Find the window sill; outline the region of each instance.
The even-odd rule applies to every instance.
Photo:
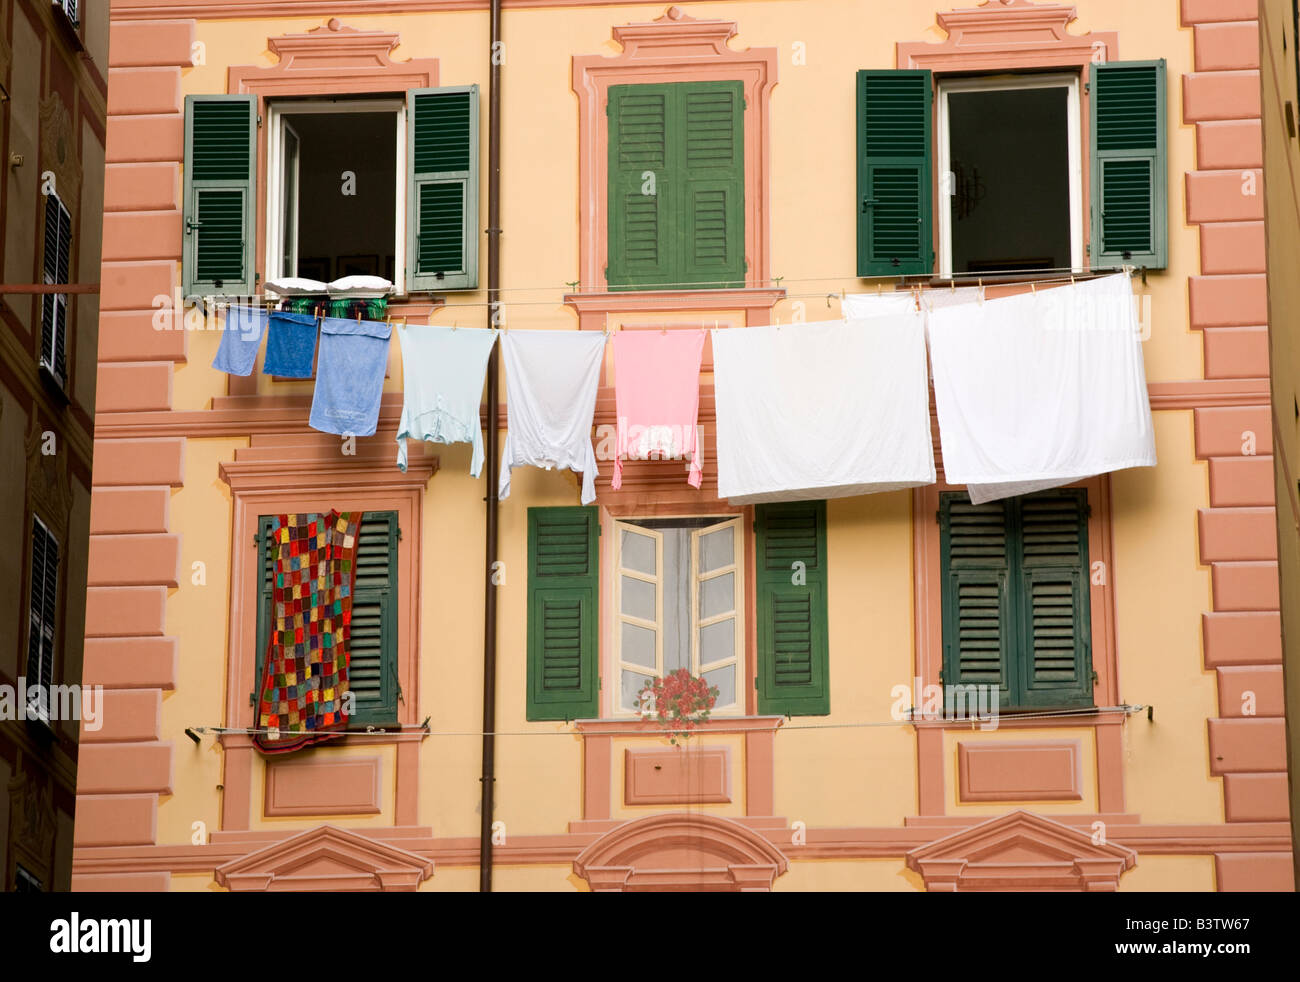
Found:
[[[959,719],[940,718],[934,719],[917,718],[904,722],[919,729],[990,729],[1116,725],[1124,721],[1126,714],[1118,711],[1118,707],[1091,707],[1085,708],[1051,710],[1042,708],[1000,711],[997,716]]]
[[[667,737],[669,731],[655,722],[632,718],[619,719],[593,719],[577,720],[573,722],[574,730],[585,736],[652,736]],[[696,734],[743,733],[768,730],[774,731],[784,724],[785,716],[737,716],[733,717],[712,718],[691,731]]]
[[[732,289],[696,289],[612,291],[565,294],[563,302],[578,313],[581,329],[604,329],[604,317],[609,314],[640,313],[651,311],[744,311],[747,324],[764,324],[768,322],[771,309],[787,295],[783,287],[743,287]]]
[[[898,286],[903,287],[921,286],[936,289],[942,288],[983,286],[1006,286],[1027,285],[1046,282],[1057,284],[1068,281],[1072,274],[1058,271],[1035,272],[990,274],[965,273],[946,276],[931,274],[901,276],[897,278]],[[1073,278],[1078,281],[1086,281],[1122,272],[1122,267],[1099,267],[1094,269],[1074,273]]]
[[[76,52],[86,51],[80,33],[81,22],[71,18],[61,4],[51,1],[51,6],[53,10],[53,18],[58,24],[60,30]]]

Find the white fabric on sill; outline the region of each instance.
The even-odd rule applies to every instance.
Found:
[[[875,318],[713,330],[719,494],[735,504],[816,499],[882,492],[934,483],[935,469],[929,419],[923,316],[913,309]]]
[[[603,332],[591,331],[542,330],[538,331],[511,331],[501,334],[501,348],[506,370],[508,429],[504,443],[498,495],[502,501],[510,495],[512,467],[529,465],[549,469],[570,469],[582,473],[581,503],[585,505],[595,500],[596,457],[592,441],[592,426],[606,339]]]
[[[1126,273],[1031,293],[937,309],[929,315],[931,359],[946,481],[966,485],[975,504],[1068,484],[1109,471],[1157,464],[1153,428],[1131,281]]]

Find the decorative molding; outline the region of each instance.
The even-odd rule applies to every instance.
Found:
[[[1118,35],[1114,32],[1092,32],[1082,35],[1069,34],[1068,25],[1078,17],[1073,5],[1032,3],[1027,0],[990,0],[982,6],[938,13],[935,20],[948,37],[942,42],[898,42],[896,59],[898,67],[946,71],[994,68],[1005,70],[1052,67],[1083,67],[1090,63],[1118,60]]]
[[[13,866],[18,860],[45,884],[50,884],[57,823],[50,785],[44,774],[24,770],[11,778],[6,789],[9,797],[9,826],[7,830],[7,841],[12,846],[5,874],[5,890],[13,881]]]
[[[624,750],[624,805],[631,806],[712,803],[728,803],[732,801],[731,784],[731,747],[689,747],[685,746],[668,750],[628,748]]]
[[[383,91],[403,91],[410,88],[436,86],[438,82],[438,59],[412,59],[406,62],[393,62],[390,56],[401,40],[396,32],[358,30],[344,25],[333,16],[326,24],[301,34],[287,34],[267,40],[268,48],[279,57],[278,64],[268,67],[246,65],[229,67],[227,89],[231,93],[256,93],[259,97],[314,94],[354,94]]]
[[[73,495],[67,467],[61,466],[60,454],[47,454],[43,452],[44,432],[52,432],[57,440],[63,435],[52,427],[46,428],[41,425],[39,413],[33,412],[30,418],[30,424],[25,443],[28,504],[39,516],[59,541],[61,550],[66,548],[69,529],[68,525],[73,503]]]
[[[39,105],[41,145],[41,169],[54,174],[54,191],[67,209],[75,225],[78,218],[83,171],[78,148],[79,140],[74,128],[72,116],[59,93],[53,90]]]
[[[163,17],[192,17],[206,20],[221,19],[253,19],[328,16],[338,11],[338,3],[321,0],[275,0],[272,5],[263,0],[180,0],[176,3],[165,0],[113,0],[112,18],[116,21],[154,20]],[[488,10],[490,0],[353,0],[348,6],[351,13],[359,15],[423,13]],[[502,0],[503,9],[542,9],[576,7],[629,6],[645,0]],[[653,0],[648,5],[659,7],[661,0]],[[736,0],[718,0],[718,2],[736,2]]]
[[[777,80],[777,47],[733,51],[727,43],[738,31],[734,21],[692,19],[674,6],[654,21],[613,27],[612,37],[624,46],[621,54],[573,56],[571,85],[579,100],[579,278],[586,291],[603,289],[608,255],[608,190],[607,115],[608,90],[611,85],[716,80],[741,81],[744,90],[745,254],[748,265],[745,282],[752,287],[768,282],[770,247],[769,210],[770,158],[770,93]],[[688,294],[737,292],[684,290]],[[673,309],[654,304],[649,309]],[[723,309],[716,307],[674,309]]]
[[[1060,741],[978,742],[959,741],[958,746],[958,799],[963,802],[1012,801],[1082,801],[1081,772],[1081,740]]]
[[[695,813],[672,813],[648,817],[620,825],[583,850],[573,861],[573,872],[601,892],[713,890],[734,891],[769,891],[774,880],[788,869],[788,858],[770,842],[738,821]]]
[[[434,862],[402,848],[378,842],[349,830],[323,825],[267,847],[216,868],[213,875],[217,883],[233,891],[279,892],[284,891],[335,892],[377,891],[412,892],[433,873]]]
[[[291,475],[287,473],[285,460],[222,461],[218,468],[220,479],[236,493],[289,490],[286,485],[291,480],[293,488],[302,492],[343,487],[356,492],[397,491],[425,488],[438,466],[438,457],[428,458],[412,463],[404,473],[386,459],[382,464],[372,459],[350,459],[341,455],[337,458],[295,462]]]
[[[597,719],[577,720],[573,722],[574,730],[584,736],[631,736],[646,735],[664,737],[664,730],[657,722],[630,718],[626,719]],[[775,716],[744,716],[740,717],[714,717],[701,724],[695,732],[699,734],[746,733],[753,731],[775,731],[785,722],[785,717]]]
[[[74,875],[94,875],[133,872],[204,873],[299,832],[262,829],[253,831],[214,831],[208,844],[198,846],[186,844],[80,847],[74,851]],[[1222,854],[1285,851],[1291,848],[1290,824],[1282,821],[1247,823],[1192,825],[1140,824],[1108,817],[1108,838],[1143,855],[1209,856]],[[796,861],[838,859],[896,859],[933,841],[937,827],[954,832],[963,827],[908,822],[904,827],[809,828],[805,845],[800,847]],[[435,861],[439,866],[470,867],[478,866],[478,836],[434,838],[428,828],[399,827],[356,829],[360,835],[408,850]],[[506,866],[569,864],[600,835],[576,830],[555,835],[511,836],[506,844],[494,848],[494,861]],[[790,842],[790,829],[740,819],[778,847]],[[1103,815],[1057,818],[1083,835],[1091,836],[1091,824]]]
[[[579,317],[579,328],[583,330],[605,330],[607,314],[635,314],[653,312],[726,312],[739,311],[744,314],[746,326],[760,326],[770,323],[772,308],[787,296],[785,288],[755,287],[731,289],[595,292],[566,294],[563,299],[564,304],[574,309]]]
[[[1117,891],[1120,875],[1135,865],[1137,853],[1133,849],[1110,842],[1096,845],[1090,835],[1049,819],[1021,810],[1016,811],[939,839],[906,855],[907,867],[922,874],[927,890],[946,892],[993,890],[1068,890],[1090,892]]]
[[[377,757],[331,759],[322,755],[267,760],[265,771],[264,815],[268,817],[374,814],[381,813],[382,758]]]

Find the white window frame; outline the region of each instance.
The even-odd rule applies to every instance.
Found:
[[[1067,159],[1069,170],[1069,188],[1071,269],[1083,271],[1084,243],[1081,108],[1078,74],[1051,74],[941,79],[938,83],[937,113],[938,173],[939,177],[938,204],[940,278],[951,278],[953,272],[951,199],[955,190],[951,167],[950,113],[949,95],[955,92],[1023,90],[1045,88],[1067,88]]]
[[[715,707],[714,716],[743,716],[745,709],[744,635],[745,621],[745,550],[743,517],[733,515],[663,516],[664,520],[715,519],[715,523],[701,528],[689,528],[690,567],[688,575],[691,634],[690,670],[694,677],[732,664],[735,668],[735,701],[731,705]],[[664,668],[663,635],[664,578],[662,530],[637,525],[635,521],[624,518],[610,521],[613,537],[611,643],[611,679],[607,712],[613,717],[625,719],[640,718],[640,711],[621,706],[622,672],[626,669],[650,678],[663,676]],[[645,666],[623,661],[621,652],[622,626],[624,621],[656,629],[656,665],[653,676]],[[733,613],[700,620],[699,615],[699,582],[734,572],[735,595]],[[624,573],[656,585],[656,621],[654,625],[622,612],[622,577]],[[735,619],[735,650],[731,656],[700,664],[699,628],[730,617]],[[716,532],[727,525],[733,527],[733,562],[704,574],[698,573],[700,533]],[[625,526],[656,541],[656,576],[622,567],[622,531]]]
[[[396,117],[394,226],[395,240],[393,283],[396,295],[405,295],[406,228],[405,224],[407,183],[406,104],[404,99],[343,99],[328,102],[310,101],[297,101],[290,99],[269,103],[267,114],[267,164],[265,280],[276,279],[286,275],[281,265],[284,249],[283,197],[282,178],[284,117],[309,114],[341,114],[351,112],[392,112]],[[298,192],[301,200],[301,177],[298,178]]]

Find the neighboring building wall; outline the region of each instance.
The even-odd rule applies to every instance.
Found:
[[[1300,368],[1300,270],[1296,258],[1300,251],[1300,78],[1300,40],[1297,36],[1297,5],[1295,0],[1262,0],[1260,17],[1264,162],[1266,178],[1266,224],[1268,237],[1270,349],[1272,377],[1275,477],[1278,512],[1278,552],[1282,604],[1283,670],[1286,676],[1287,745],[1292,768],[1290,799],[1293,843],[1300,844],[1300,784],[1294,773],[1300,758],[1300,662]],[[1300,859],[1300,848],[1292,854]]]
[[[1144,345],[1160,465],[1089,481],[1090,540],[1106,574],[1091,587],[1099,705],[1154,704],[1154,715],[1012,723],[984,733],[964,725],[854,726],[889,720],[894,686],[936,680],[934,490],[834,500],[827,504],[830,716],[759,716],[751,693],[744,718],[716,721],[679,757],[650,757],[665,741],[636,722],[605,718],[570,725],[526,720],[528,508],[577,504],[572,475],[520,469],[501,511],[497,796],[497,889],[606,889],[669,865],[670,843],[684,831],[699,847],[675,865],[718,865],[777,889],[962,889],[969,856],[1034,851],[1076,860],[1065,885],[1044,871],[1036,885],[1150,890],[1291,889],[1280,684],[1263,265],[1257,53],[1253,7],[1231,2],[1082,0],[1073,8],[997,0],[979,18],[1044,18],[1026,58],[1085,70],[1100,46],[1107,60],[1168,59],[1169,268],[1135,280],[1151,335]],[[75,881],[77,889],[265,889],[308,861],[379,889],[473,890],[477,881],[481,675],[483,483],[468,478],[468,447],[414,448],[407,474],[393,467],[402,362],[394,344],[378,432],[344,457],[335,438],[306,427],[312,384],[214,372],[216,332],[153,331],[154,299],[180,284],[184,95],[228,93],[332,93],[478,84],[486,94],[487,15],[458,3],[394,4],[377,16],[336,4],[299,4],[290,19],[269,6],[186,3],[183,17],[150,0],[114,0],[103,313],[87,676],[112,685],[121,728],[82,762]],[[820,0],[607,6],[506,0],[504,21],[502,285],[511,329],[751,325],[840,316],[831,295],[875,286],[855,278],[854,72],[942,60],[970,67],[978,55],[935,25],[947,5]],[[239,734],[190,742],[186,727],[250,726],[257,515],[333,508],[399,512],[401,728],[268,761]],[[746,85],[746,289],[646,297],[603,293],[603,86],[666,74],[671,78],[735,77]],[[710,361],[706,359],[701,418],[706,438],[705,487],[691,492],[676,464],[628,464],[620,493],[600,468],[601,568],[608,571],[614,518],[657,514],[755,514],[717,502]],[[412,296],[394,308],[415,323],[483,325],[484,292]],[[645,781],[659,763],[689,788],[673,797]],[[749,598],[744,689],[752,692],[754,616]],[[602,388],[596,423],[613,423],[611,389]],[[602,707],[615,675],[604,645]],[[1258,693],[1256,718],[1244,718],[1241,692]],[[988,42],[1006,54],[1016,36],[1009,27]],[[504,426],[504,407],[486,407],[486,422]]]
[[[42,339],[42,297],[27,291],[0,295],[0,516],[10,540],[0,559],[0,592],[9,608],[0,618],[0,686],[35,682],[39,670],[28,659],[34,516],[48,527],[58,551],[53,682],[74,685],[81,683],[99,308],[96,292],[67,295],[66,384],[55,382],[38,366]],[[68,211],[71,236],[68,281],[95,290],[99,274],[103,185],[108,15],[107,4],[85,4],[80,26],[74,28],[56,7],[42,0],[0,1],[0,83],[4,90],[0,156],[5,166],[0,181],[0,278],[9,288],[41,284],[47,193],[51,188]],[[0,890],[39,884],[45,891],[70,888],[79,730],[76,720],[56,720],[50,729],[37,722],[0,720]]]

